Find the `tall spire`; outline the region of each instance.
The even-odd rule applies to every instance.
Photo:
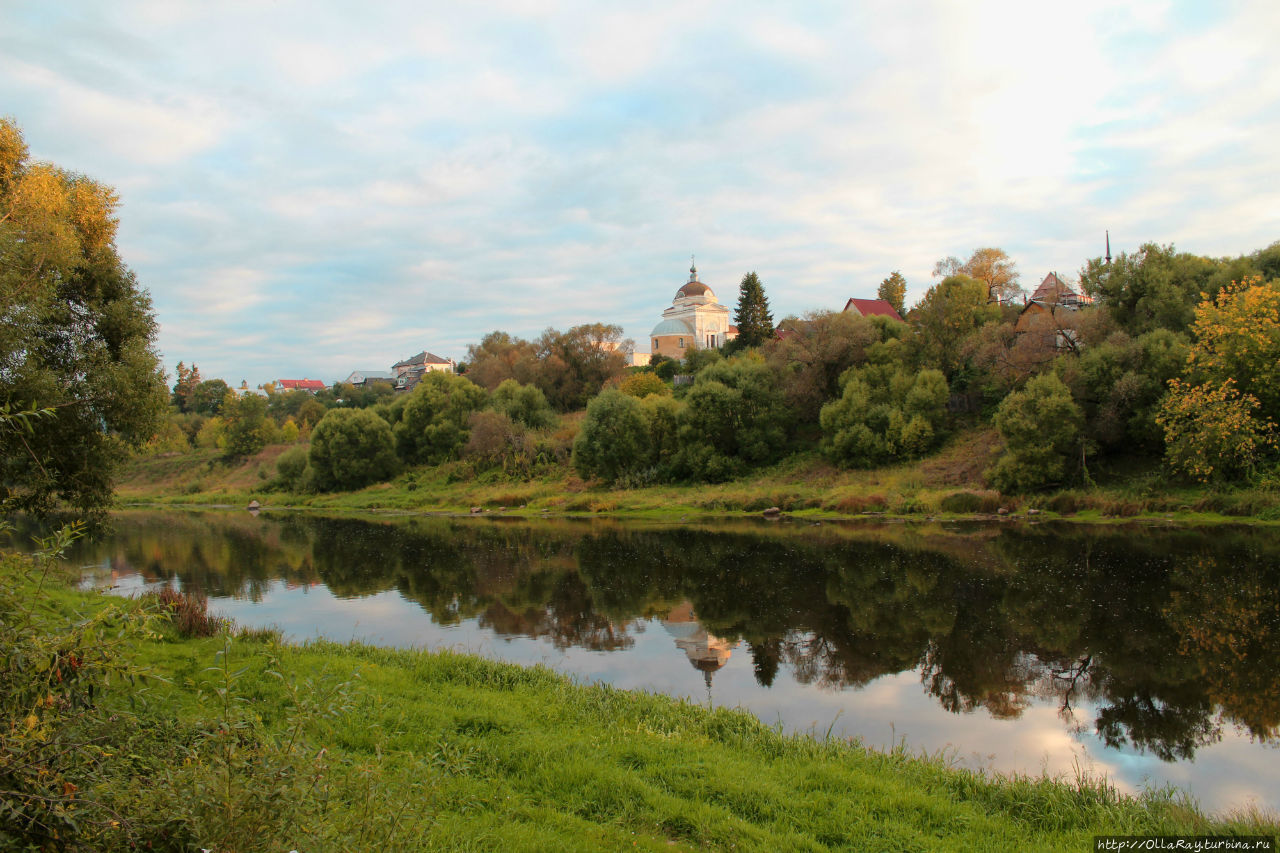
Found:
[[[1105,260],[1107,265],[1110,265],[1111,261],[1111,255],[1109,241],[1109,229],[1106,232],[1106,253]]]
[[[691,262],[689,282],[693,282],[697,281],[697,274],[695,256],[691,254]]]

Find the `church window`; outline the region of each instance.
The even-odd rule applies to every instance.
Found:
[[[682,348],[685,346],[683,337],[682,337],[678,339],[678,346]]]

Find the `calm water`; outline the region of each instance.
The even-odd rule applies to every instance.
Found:
[[[744,523],[707,526],[421,517],[375,521],[236,512],[119,513],[109,540],[84,544],[74,556],[89,582],[127,593],[162,582],[209,595],[212,609],[246,625],[279,627],[295,640],[322,637],[404,647],[455,648],[517,663],[541,663],[585,681],[598,681],[747,710],[786,729],[861,737],[868,745],[949,752],[959,763],[1005,771],[1104,774],[1124,791],[1177,784],[1211,810],[1249,804],[1280,810],[1280,534],[1260,530],[1083,529],[1066,526]]]

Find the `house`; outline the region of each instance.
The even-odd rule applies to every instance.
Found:
[[[857,315],[866,317],[875,316],[887,316],[902,323],[903,319],[890,303],[883,299],[869,299],[849,298],[843,310],[847,312],[852,311]]]
[[[325,389],[327,387],[321,380],[313,380],[305,379],[280,379],[276,380],[275,384],[277,391],[289,391],[298,390],[313,394]]]
[[[681,360],[691,348],[718,348],[737,337],[738,330],[729,323],[730,310],[719,302],[712,289],[698,280],[696,264],[691,264],[689,280],[679,288],[670,307],[663,312],[663,319],[650,333],[653,355],[661,355]]]
[[[1034,334],[1042,336],[1057,349],[1073,349],[1076,341],[1074,329],[1070,328],[1070,314],[1093,304],[1092,297],[1078,292],[1065,282],[1056,273],[1050,272],[1036,289],[1019,314],[1015,328],[1016,334]]]
[[[396,375],[390,372],[376,371],[369,371],[355,370],[344,381],[345,384],[349,384],[357,387],[379,383],[384,383],[390,385],[394,385],[396,380]]]
[[[396,389],[408,391],[413,389],[427,372],[435,371],[453,373],[456,366],[454,360],[442,358],[427,351],[423,351],[405,360],[396,363],[392,367]]]

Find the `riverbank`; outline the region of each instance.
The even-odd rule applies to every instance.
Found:
[[[1009,778],[950,767],[946,756],[920,757],[823,736],[784,736],[747,714],[600,686],[579,685],[542,667],[524,668],[451,652],[396,651],[344,644],[283,645],[272,631],[184,639],[168,621],[154,623],[119,652],[135,677],[136,688],[116,680],[97,701],[110,726],[95,786],[79,784],[84,819],[97,817],[87,803],[97,796],[117,817],[104,822],[104,843],[146,828],[146,838],[221,849],[719,849],[1086,849],[1097,834],[1277,833],[1276,821],[1245,813],[1209,818],[1169,791],[1128,799],[1098,780]],[[50,597],[57,617],[114,607],[136,615],[140,605],[59,588]]]
[[[788,514],[820,520],[878,515],[906,518],[967,518],[1025,514],[1090,522],[1143,519],[1187,523],[1280,523],[1280,489],[1183,486],[1165,480],[1158,467],[1141,465],[1100,473],[1097,486],[1023,496],[1005,495],[985,487],[981,478],[992,454],[991,435],[980,431],[961,436],[937,454],[912,463],[862,471],[836,469],[816,454],[795,455],[750,477],[721,484],[663,485],[613,490],[583,482],[566,466],[549,466],[527,475],[506,474],[500,470],[475,471],[462,461],[412,469],[387,482],[350,492],[298,494],[276,484],[275,463],[285,446],[269,447],[249,459],[227,462],[216,449],[136,458],[126,469],[117,490],[120,504],[245,505],[252,499],[271,507],[304,507],[332,510],[468,513],[474,510],[515,514],[601,514],[642,517],[707,517],[760,512],[773,506]]]

